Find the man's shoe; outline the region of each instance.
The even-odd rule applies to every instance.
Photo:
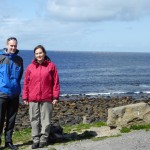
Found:
[[[39,143],[33,143],[32,145],[32,149],[36,149],[39,148]]]
[[[5,148],[7,148],[13,150],[18,150],[18,149],[15,145],[14,146],[12,142],[9,142],[5,143]]]
[[[43,147],[47,146],[47,142],[40,142],[39,147],[39,148],[43,148]]]

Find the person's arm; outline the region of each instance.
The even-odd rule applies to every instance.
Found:
[[[54,64],[53,77],[53,104],[56,104],[58,102],[60,93],[60,88],[59,77],[57,69],[55,65]]]
[[[24,82],[22,94],[22,99],[24,104],[27,105],[28,105],[29,102],[28,101],[29,89],[28,84],[29,86],[30,72],[28,69],[28,67],[25,72],[24,78]]]
[[[23,74],[24,69],[23,64],[23,59],[21,57],[22,62],[21,63],[21,70],[19,78],[19,80],[20,82]]]

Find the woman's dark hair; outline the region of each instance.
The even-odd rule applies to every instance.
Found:
[[[42,49],[43,53],[47,54],[46,53],[46,51],[44,47],[45,46],[39,45],[35,47],[34,50],[34,54],[35,52],[38,48]]]
[[[45,59],[50,60],[50,59],[46,54],[46,50],[44,46],[40,45],[36,46],[34,49],[34,54],[35,52],[38,48],[42,49],[42,50],[45,55]]]

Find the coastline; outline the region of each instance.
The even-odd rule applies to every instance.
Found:
[[[79,94],[64,94],[60,96],[60,99],[63,100],[68,100],[72,99],[75,100],[79,100],[83,98],[99,98],[106,99],[106,100],[115,98],[122,99],[124,97],[130,97],[135,100],[149,100],[150,98],[150,92],[146,91],[148,92],[131,92],[123,93],[125,92],[120,93],[122,92],[118,93],[95,93]]]
[[[107,121],[108,109],[120,106],[137,103],[142,102],[150,103],[150,98],[147,98],[143,97],[140,99],[135,99],[134,97],[128,96],[116,97],[112,97],[108,96],[104,97],[79,96],[73,97],[68,96],[62,99],[62,97],[59,102],[54,108],[52,120],[52,124],[54,125],[58,125],[62,126],[67,125],[73,125],[81,123],[83,123],[83,119],[86,123],[100,122],[99,121],[105,122]],[[30,128],[30,123],[29,119],[28,106],[26,106],[22,104],[21,103],[19,109],[18,114],[16,120],[15,130],[20,130],[26,128]]]

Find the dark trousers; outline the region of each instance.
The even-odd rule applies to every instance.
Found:
[[[14,128],[16,116],[18,111],[19,103],[19,95],[18,97],[8,98],[1,98],[0,96],[0,138],[1,138],[3,130],[5,120],[6,118],[6,121],[5,134],[4,133],[5,137],[5,142],[12,142],[12,136]]]

